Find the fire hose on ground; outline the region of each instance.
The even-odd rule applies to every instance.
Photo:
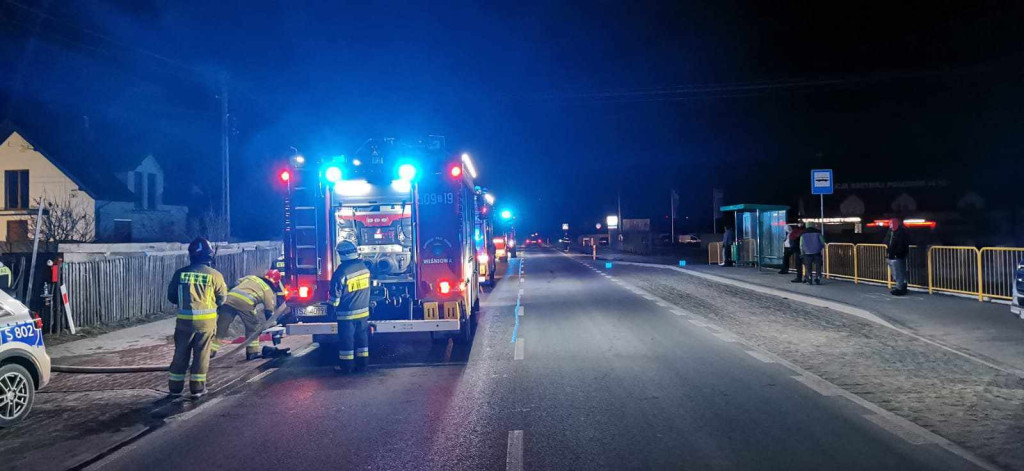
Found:
[[[123,366],[81,366],[59,365],[51,365],[51,371],[55,372],[85,374],[135,373],[169,371],[169,365],[145,365]],[[216,357],[211,360],[211,367],[216,363],[220,363],[223,359],[233,355],[258,338],[267,329],[276,325],[278,317],[288,309],[287,304],[282,304],[273,313],[258,329],[241,343],[222,353],[218,353]]]

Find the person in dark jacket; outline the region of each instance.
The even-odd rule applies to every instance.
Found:
[[[783,265],[780,274],[788,274],[790,266],[791,258],[793,258],[793,266],[796,272],[796,277],[792,282],[800,283],[803,278],[803,265],[801,259],[799,246],[800,242],[800,238],[804,230],[804,223],[800,222],[794,226],[787,225],[786,230],[787,234],[784,243]]]
[[[804,281],[809,284],[821,285],[823,258],[825,247],[825,241],[822,232],[814,225],[808,222],[807,228],[801,235],[799,245],[801,253],[801,258],[804,263]]]
[[[886,254],[891,273],[896,286],[891,290],[891,294],[895,296],[904,296],[908,291],[907,286],[908,282],[907,261],[910,243],[908,232],[899,219],[894,218],[889,221],[889,230],[885,237],[884,242],[886,246]]]
[[[733,266],[734,262],[732,259],[732,246],[735,242],[735,237],[732,228],[727,225],[724,229],[722,244],[723,256],[723,261],[722,265],[729,267]]]
[[[359,256],[357,246],[350,241],[344,240],[337,245],[340,262],[332,276],[329,295],[328,314],[338,322],[339,348],[339,365],[335,368],[337,372],[350,373],[354,370],[361,371],[366,370],[369,355],[368,340],[368,329],[371,277],[370,272]]]

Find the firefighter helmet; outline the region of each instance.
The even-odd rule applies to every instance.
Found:
[[[342,260],[355,260],[359,258],[357,246],[351,241],[347,240],[344,240],[337,244],[336,250]]]
[[[270,269],[265,273],[264,278],[271,282],[275,285],[279,285],[281,282],[282,276],[280,271],[276,269]]]
[[[208,263],[213,261],[213,248],[209,241],[204,238],[200,237],[193,240],[188,247],[188,253],[190,261],[194,263]]]

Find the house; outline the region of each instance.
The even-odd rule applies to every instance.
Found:
[[[134,162],[129,158],[118,159],[113,156],[94,157],[77,151],[88,146],[79,146],[70,152],[50,153],[43,150],[42,143],[9,122],[0,124],[0,193],[3,197],[0,213],[0,241],[17,242],[32,239],[30,219],[35,217],[40,199],[45,196],[51,220],[56,221],[51,226],[43,225],[44,230],[50,229],[53,238],[66,240],[126,242],[133,241],[178,241],[185,237],[188,208],[167,200],[164,189],[164,172],[156,159],[151,155]]]

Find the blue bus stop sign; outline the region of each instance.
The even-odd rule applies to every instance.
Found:
[[[813,195],[820,195],[833,194],[833,171],[830,169],[816,169],[811,171],[811,189]]]

